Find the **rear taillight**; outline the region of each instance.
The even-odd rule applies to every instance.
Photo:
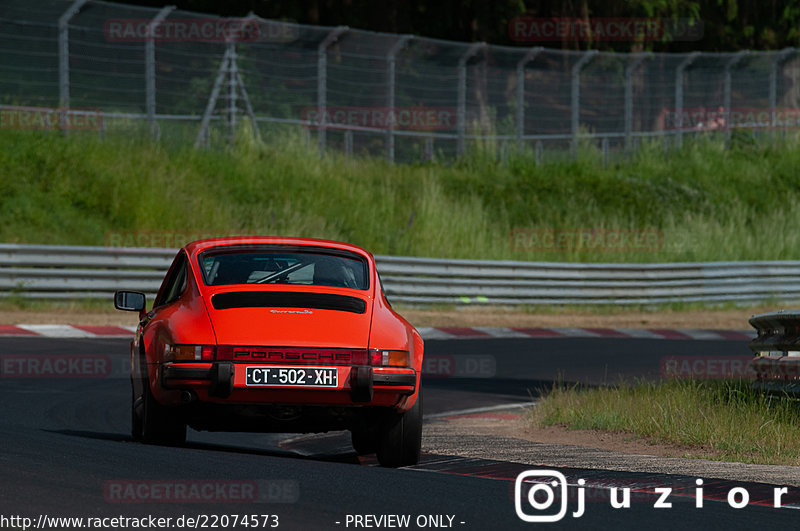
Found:
[[[357,350],[352,352],[352,365],[367,365],[369,362],[369,355],[367,350]]]
[[[213,361],[215,358],[215,346],[207,345],[166,345],[164,352],[165,361]]]
[[[397,350],[370,349],[369,353],[370,357],[370,362],[369,364],[375,367],[410,367],[410,355],[409,351]]]
[[[310,348],[282,347],[226,346],[210,347],[212,359],[219,361],[250,362],[281,364],[357,365],[370,365],[376,367],[410,367],[410,352],[401,350],[373,349],[368,350],[363,349]],[[207,348],[205,347],[184,347],[188,348]],[[173,348],[185,348],[180,345]],[[184,359],[202,359],[188,357]]]

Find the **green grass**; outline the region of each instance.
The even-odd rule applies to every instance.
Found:
[[[659,383],[622,384],[616,387],[577,389],[557,385],[532,409],[531,420],[536,425],[564,425],[571,429],[585,429],[624,432],[651,442],[679,445],[686,448],[685,455],[691,457],[764,464],[800,465],[800,402],[789,397],[772,397],[752,390],[748,381],[710,381],[672,380]]]
[[[11,295],[0,298],[0,312],[5,311],[14,312],[21,311],[44,312],[60,312],[66,315],[74,315],[89,312],[95,313],[100,312],[108,313],[120,316],[120,312],[114,310],[111,297],[100,299],[77,299],[56,300],[27,298],[13,295]]]
[[[646,145],[635,157],[602,168],[596,153],[587,147],[578,161],[555,161],[536,166],[532,153],[512,154],[506,165],[479,149],[457,162],[392,166],[378,159],[347,159],[334,153],[320,161],[314,146],[302,141],[300,135],[285,134],[260,145],[245,140],[226,150],[195,151],[189,146],[159,145],[139,135],[107,135],[105,141],[90,133],[74,133],[67,138],[57,133],[2,130],[0,140],[0,242],[103,245],[110,236],[153,232],[157,235],[254,234],[317,237],[348,241],[382,254],[464,258],[605,262],[693,261],[800,258],[800,232],[787,229],[800,224],[800,176],[800,145],[792,140],[758,146],[742,143],[727,151],[714,139],[687,141],[682,149],[665,153],[660,142]],[[663,234],[663,248],[657,251],[593,251],[521,252],[512,246],[512,230],[607,229],[654,230]]]

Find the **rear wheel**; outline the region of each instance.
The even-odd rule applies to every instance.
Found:
[[[142,441],[142,412],[141,414],[142,397],[137,397],[135,393],[135,388],[132,380],[131,383],[131,432],[132,438],[136,441]]]
[[[186,437],[186,423],[173,410],[158,403],[151,391],[148,376],[143,372],[140,380],[142,391],[140,396],[136,397],[136,387],[132,385],[131,418],[131,426],[133,439],[148,444],[171,445],[181,445],[185,443]]]
[[[171,446],[184,444],[186,440],[186,423],[169,408],[158,403],[151,391],[149,382],[145,381],[142,407],[141,428],[141,440],[147,444],[169,445]]]
[[[403,414],[393,414],[385,419],[377,440],[377,457],[380,464],[385,467],[397,467],[414,465],[418,463],[421,449],[422,423],[422,395],[420,391],[413,407]]]
[[[358,455],[368,455],[376,452],[378,443],[377,435],[374,429],[364,428],[357,429],[353,429],[351,433],[352,446]]]

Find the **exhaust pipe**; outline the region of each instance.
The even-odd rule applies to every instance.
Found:
[[[180,400],[182,404],[188,404],[193,402],[196,400],[196,396],[194,392],[189,390],[185,390],[183,391],[182,391],[180,396]]]

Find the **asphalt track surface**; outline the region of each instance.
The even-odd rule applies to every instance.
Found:
[[[535,527],[605,529],[730,528],[798,526],[800,511],[751,504],[742,509],[732,509],[726,502],[707,499],[699,510],[691,496],[671,497],[672,509],[655,509],[653,495],[636,493],[629,509],[611,509],[607,489],[586,489],[586,513],[578,519],[568,515],[558,523],[536,524],[521,522],[515,510],[513,477],[526,468],[513,463],[483,462],[426,454],[418,467],[395,470],[380,468],[373,458],[358,458],[350,449],[346,435],[291,439],[291,435],[207,433],[189,432],[189,443],[182,449],[135,444],[129,436],[129,383],[123,374],[99,378],[14,378],[5,373],[0,380],[0,449],[0,528],[15,528],[10,516],[39,517],[171,517],[171,529],[179,516],[200,518],[197,528],[214,529],[202,515],[229,515],[227,522],[218,519],[216,529],[233,529],[231,515],[257,515],[258,525],[234,529],[265,529],[263,515],[278,515],[278,529],[368,529],[397,521],[375,519],[407,514],[412,528],[499,529],[529,529]],[[557,378],[593,384],[636,378],[658,378],[663,356],[714,356],[749,355],[744,341],[682,341],[631,339],[533,339],[428,340],[425,354],[448,357],[491,356],[497,366],[494,378],[431,378],[424,381],[426,415],[524,401]],[[0,337],[0,356],[107,355],[121,367],[128,354],[126,339],[61,339]],[[215,484],[215,494],[200,501],[157,501],[158,488],[207,487]],[[639,484],[686,485],[687,477],[651,476],[638,478]],[[258,496],[237,499],[235,487],[252,490],[255,484]],[[576,511],[577,489],[568,488],[568,512]],[[523,501],[520,506],[529,514],[542,516]],[[548,514],[554,513],[562,500],[557,499]],[[579,471],[602,476],[603,471]]]

